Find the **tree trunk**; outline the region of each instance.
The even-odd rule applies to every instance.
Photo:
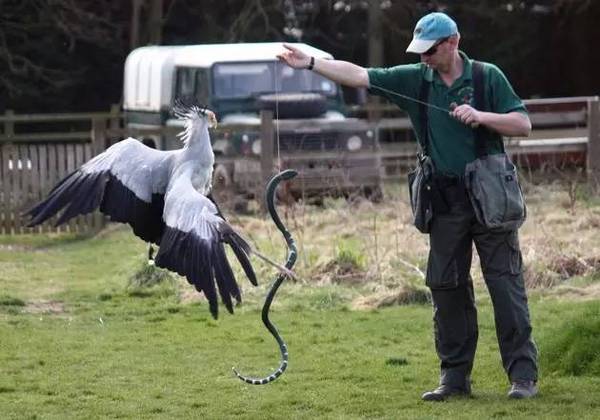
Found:
[[[382,19],[381,0],[369,0],[368,17],[368,65],[371,67],[379,67],[383,66],[384,59],[383,48],[382,25]],[[368,117],[369,120],[376,120],[381,117],[381,113],[377,110],[370,110]],[[377,96],[371,96],[369,102],[374,105],[380,104],[382,100]]]
[[[371,67],[378,67],[382,66],[384,61],[382,28],[382,17],[381,4],[380,0],[369,0],[368,19],[368,65]]]
[[[130,50],[134,49],[141,45],[140,40],[140,23],[141,9],[143,0],[132,0],[132,9],[130,29]]]
[[[151,0],[150,6],[148,24],[148,43],[152,45],[160,45],[162,41],[163,13],[163,0]]]

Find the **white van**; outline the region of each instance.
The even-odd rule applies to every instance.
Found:
[[[179,46],[152,46],[135,49],[128,56],[125,65],[124,90],[124,108],[127,126],[134,128],[178,126],[182,123],[173,118],[170,112],[176,98],[193,98],[215,112],[219,121],[219,129],[212,135],[217,163],[215,173],[223,184],[240,192],[252,191],[250,182],[259,180],[260,130],[260,109],[272,109],[275,113],[278,139],[275,143],[283,167],[298,169],[300,175],[292,184],[294,193],[346,193],[359,190],[377,196],[381,194],[380,157],[375,132],[366,121],[347,117],[342,91],[338,85],[312,71],[293,69],[277,60],[276,55],[284,50],[282,43],[238,43]],[[153,139],[157,147],[164,149],[178,148],[181,144],[171,135],[161,135]],[[294,45],[313,57],[331,59],[332,55],[308,45],[299,43]]]

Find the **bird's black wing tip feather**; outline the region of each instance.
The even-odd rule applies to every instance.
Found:
[[[195,287],[197,291],[202,292],[208,301],[210,314],[214,319],[218,319],[219,305],[219,298],[229,313],[234,314],[233,297],[237,303],[241,302],[241,294],[230,267],[222,244],[218,240],[218,235],[215,231],[214,240],[201,239],[192,232],[186,232],[166,225],[158,252],[155,258],[156,265],[176,272],[186,277],[187,281]]]
[[[248,257],[251,251],[250,245],[240,236],[232,230],[224,235],[223,236],[223,242],[227,243],[232,249],[250,282],[253,286],[258,286],[257,278],[251,263]]]
[[[98,206],[94,197],[101,197],[104,189],[104,185],[102,181],[106,179],[107,174],[102,172],[95,174],[86,174],[78,170],[72,172],[64,178],[50,191],[45,199],[24,212],[24,216],[29,218],[27,226],[32,227],[41,224],[55,215],[62,213],[55,225],[57,226],[80,214],[84,214],[88,213]]]

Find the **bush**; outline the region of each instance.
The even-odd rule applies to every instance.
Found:
[[[127,291],[130,296],[137,297],[143,297],[160,296],[165,297],[177,295],[177,288],[176,281],[173,275],[167,270],[159,268],[154,265],[150,265],[147,261],[144,261],[139,268],[129,279],[127,287]]]
[[[600,309],[599,305],[594,305],[564,323],[559,330],[554,332],[541,353],[541,363],[545,370],[559,374],[579,376],[584,375],[600,376]]]
[[[0,306],[18,306],[20,307],[25,306],[25,302],[21,299],[6,295],[0,295]]]
[[[335,251],[335,261],[340,268],[342,272],[349,272],[357,270],[362,271],[366,265],[366,257],[360,250],[361,245],[359,241],[353,238],[348,238],[350,239],[341,240],[337,243]]]

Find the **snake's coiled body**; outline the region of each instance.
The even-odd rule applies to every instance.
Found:
[[[269,308],[278,289],[287,276],[283,273],[279,273],[266,298],[262,311],[262,321],[279,345],[282,359],[279,368],[267,377],[261,378],[252,378],[243,376],[234,368],[233,370],[239,379],[249,384],[258,385],[268,384],[281,376],[288,366],[288,361],[289,357],[286,344],[279,334],[275,326],[269,321]],[[289,180],[296,176],[297,172],[293,170],[286,170],[276,175],[269,181],[266,192],[266,202],[268,210],[275,224],[284,237],[288,248],[287,260],[284,267],[291,270],[297,259],[297,250],[295,242],[290,233],[283,224],[276,210],[275,203],[275,192],[278,185],[282,180]]]

